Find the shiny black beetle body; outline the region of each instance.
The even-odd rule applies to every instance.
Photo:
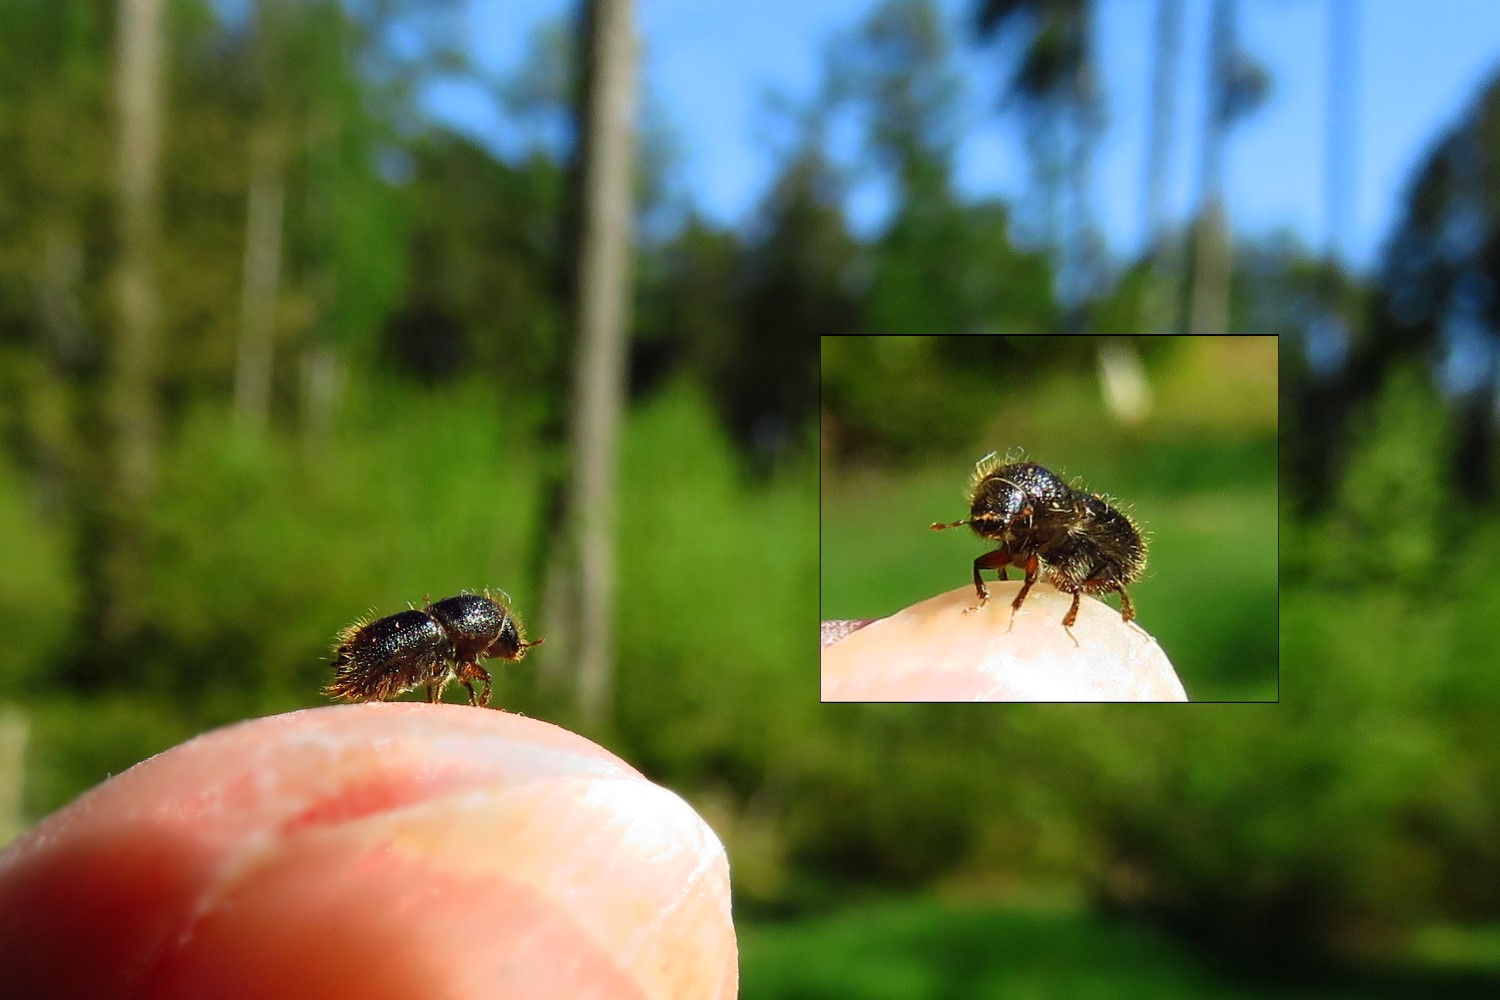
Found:
[[[467,688],[470,705],[488,706],[492,684],[490,675],[478,662],[485,658],[521,659],[529,648],[545,640],[526,641],[521,621],[510,608],[508,600],[497,599],[487,591],[482,595],[465,593],[373,621],[359,620],[342,631],[334,648],[334,680],[325,690],[330,696],[355,701],[386,700],[426,683],[429,703],[439,701],[445,685],[456,678]],[[483,689],[476,697],[474,681],[482,681]]]
[[[1067,627],[1075,623],[1081,595],[1115,591],[1121,596],[1123,621],[1130,621],[1136,616],[1124,586],[1138,579],[1145,566],[1146,544],[1134,522],[1101,496],[1072,487],[1051,471],[1032,462],[1005,462],[992,453],[977,463],[969,491],[970,517],[962,522],[932,524],[934,531],[967,524],[982,537],[999,547],[974,559],[973,578],[979,602],[973,610],[986,604],[989,594],[980,574],[982,569],[998,569],[1000,579],[1006,579],[1006,565],[1014,564],[1025,572],[1025,581],[1011,607],[1018,611],[1038,576],[1074,598],[1062,624]]]

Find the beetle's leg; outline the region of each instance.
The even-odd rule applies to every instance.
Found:
[[[440,667],[440,672],[435,675],[428,681],[427,690],[429,703],[437,703],[441,702],[443,690],[454,677],[453,672],[444,665]]]
[[[469,702],[471,706],[487,707],[491,692],[492,681],[489,673],[476,662],[461,663],[457,669],[457,675],[469,693]],[[482,681],[483,685],[481,693],[477,697],[472,682],[476,680]]]
[[[1032,553],[1026,560],[1024,564],[1025,574],[1023,585],[1012,604],[1013,612],[1019,611],[1025,598],[1036,581],[1038,573],[1039,560],[1036,554]]]
[[[1079,608],[1080,596],[1081,592],[1102,592],[1115,591],[1120,595],[1122,607],[1121,614],[1122,622],[1131,622],[1135,617],[1135,610],[1122,584],[1117,582],[1103,579],[1087,579],[1078,584],[1079,589],[1075,591],[1072,605],[1063,622],[1065,627],[1074,624]]]
[[[1079,608],[1082,590],[1074,590],[1072,596],[1072,602],[1069,610],[1062,621],[1062,625],[1066,628],[1071,627],[1075,622]]]
[[[1003,547],[975,558],[973,565],[973,578],[979,603],[969,610],[974,610],[985,605],[988,599],[988,591],[981,576],[981,570],[986,569],[994,569],[999,570],[1003,573],[1003,569],[1010,561],[1010,556],[1008,551]]]

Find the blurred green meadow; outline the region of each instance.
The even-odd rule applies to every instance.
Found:
[[[1270,961],[1252,969],[1220,962],[1137,920],[1102,921],[1075,907],[1026,904],[1000,908],[926,899],[876,904],[791,926],[755,926],[742,935],[743,1000],[1050,1000],[1200,1000],[1407,1000],[1418,997],[1475,1000],[1493,996],[1494,980],[1436,949],[1417,960],[1375,968],[1325,968],[1314,975]]]
[[[1150,545],[1147,572],[1130,590],[1141,624],[1159,638],[1195,701],[1276,701],[1278,696],[1276,338],[1210,338],[1183,343],[1154,373],[1155,412],[1139,425],[1125,426],[1108,411],[1092,367],[1054,368],[1018,354],[986,380],[936,367],[920,379],[924,394],[948,398],[953,412],[910,413],[920,428],[947,419],[958,425],[930,433],[936,446],[889,445],[830,462],[825,451],[822,503],[822,615],[824,619],[879,617],[971,580],[971,561],[987,547],[967,529],[935,534],[928,525],[967,517],[965,494],[974,460],[989,451],[1020,451],[1075,483],[1118,500],[1141,524]],[[921,359],[877,343],[869,365],[858,370],[894,398],[913,380],[908,370]],[[839,354],[865,349],[825,337],[825,366],[846,364]]]

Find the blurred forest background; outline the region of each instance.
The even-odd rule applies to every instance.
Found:
[[[457,4],[403,0],[3,0],[0,10],[0,646],[0,838],[145,756],[232,719],[321,703],[328,641],[355,614],[487,584],[508,588],[546,648],[497,676],[496,704],[578,727],[689,798],[724,837],[733,865],[746,997],[1207,996],[1492,996],[1500,975],[1500,760],[1490,724],[1500,700],[1493,464],[1500,292],[1500,82],[1485,83],[1419,153],[1380,261],[1356,273],[1339,252],[1351,155],[1347,37],[1331,30],[1327,243],[1240,235],[1223,163],[1275,81],[1235,35],[1244,0],[1212,1],[1206,103],[1192,220],[1173,225],[1163,208],[1164,154],[1147,154],[1140,201],[1151,235],[1134,255],[1104,245],[1088,205],[1102,122],[1090,0],[974,0],[957,28],[923,0],[881,0],[829,45],[815,96],[776,109],[793,126],[759,206],[745,226],[722,225],[673,201],[674,139],[654,97],[629,72],[589,73],[587,24],[635,15],[629,0],[596,0],[533,40],[517,73],[498,80],[472,65]],[[1280,335],[1281,705],[963,711],[961,706],[819,706],[816,700],[818,337],[846,333],[1229,332]],[[615,340],[622,382],[615,496],[575,491],[583,444],[569,436],[589,386],[580,235],[591,221],[583,108],[639,93],[635,173],[603,171],[634,202],[627,341]],[[991,52],[1010,84],[996,111],[1022,123],[1033,182],[1018,202],[963,197],[954,179],[954,49]],[[583,686],[557,648],[568,605],[546,596],[559,526],[603,512],[617,522],[609,675]],[[915,427],[849,408],[820,413],[845,427],[821,471],[843,480],[919,452],[940,463],[950,504],[985,432],[965,409],[940,409]],[[1263,403],[1232,447],[1133,471],[1078,450],[1077,470],[1107,490],[1159,499],[1236,480],[1267,448]],[[567,139],[505,154],[433,116],[426,88],[459,78],[483,90],[503,120]],[[849,165],[831,150],[853,121],[861,171],[888,179],[894,203],[878,233],[856,235],[848,210]],[[1184,2],[1158,0],[1147,79],[1155,108],[1170,107]],[[1209,355],[1133,342],[1165,408],[1204,390],[1188,375]],[[1098,363],[1087,346],[1029,359],[1024,380],[1081,385]],[[1155,603],[1170,604],[1170,538],[1158,537]],[[1227,619],[1250,655],[1267,659],[1264,633]],[[1209,611],[1264,614],[1244,593]],[[1335,25],[1356,0],[1325,0]],[[1165,111],[1145,141],[1164,151]]]

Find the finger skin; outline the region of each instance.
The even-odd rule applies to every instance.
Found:
[[[1071,630],[1061,625],[1072,598],[1043,583],[1034,587],[1014,617],[1010,605],[1021,586],[1019,580],[989,584],[990,600],[982,609],[966,611],[977,602],[973,587],[962,587],[917,604],[862,628],[822,650],[822,701],[1187,701],[1186,692],[1161,647],[1135,623],[1122,622],[1120,612],[1096,599],[1085,597]]]
[[[0,855],[0,966],[11,995],[33,997],[359,997],[395,1000],[486,997],[733,998],[737,991],[737,959],[725,855],[715,835],[688,805],[595,744],[544,722],[461,706],[404,703],[339,706],[291,713],[218,730],[150,759],[96,788],[43,822]]]
[[[854,632],[872,623],[875,619],[866,619],[864,620],[830,620],[821,622],[821,646],[825,648],[843,639]]]

